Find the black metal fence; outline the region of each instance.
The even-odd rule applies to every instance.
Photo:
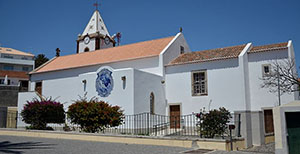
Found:
[[[146,113],[140,113],[142,114],[130,115],[126,115],[123,124],[117,127],[110,128],[106,129],[103,133],[110,134],[117,134],[138,135],[161,136],[176,136],[197,137],[202,137],[201,132],[200,134],[199,128],[200,120],[196,116],[196,114],[183,115],[179,116],[169,116],[161,115]],[[232,118],[228,124],[235,125],[236,129],[232,133],[233,136],[240,136],[240,118],[234,116],[234,114],[231,114]],[[224,138],[229,137],[229,127],[224,134],[220,137]]]
[[[146,113],[140,113],[142,114],[130,115],[126,115],[122,125],[115,127],[106,129],[104,133],[113,133],[138,135],[161,136],[169,136],[173,135],[188,136],[194,136],[199,134],[197,130],[197,123],[199,122],[194,114],[187,115],[181,116],[169,116],[161,115]]]
[[[201,137],[199,129],[199,120],[196,116],[196,114],[183,115],[179,116],[169,116],[161,115],[146,113],[139,113],[141,114],[129,115],[125,115],[123,122],[120,126],[108,128],[99,133],[110,134],[137,135],[154,136],[176,136],[197,137]],[[73,124],[66,118],[66,124],[47,124],[55,130],[66,130],[66,125],[69,131],[81,131],[80,126]],[[6,120],[13,124],[16,124],[18,120],[20,124],[21,120],[22,122],[22,117],[15,112],[13,113],[7,113]],[[236,117],[236,119],[232,113],[232,117],[229,123],[236,126],[236,128],[233,132],[233,136],[239,136],[240,128],[240,118]],[[221,136],[224,137],[229,137],[229,130]],[[0,116],[3,115],[5,114],[0,114]]]

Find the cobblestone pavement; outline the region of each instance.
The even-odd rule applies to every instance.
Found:
[[[238,151],[226,152],[228,151],[213,151],[215,152],[207,153],[208,154],[269,154],[271,153],[266,153],[256,152],[252,152]]]
[[[212,151],[202,150],[188,151],[182,153],[193,154],[274,154],[275,148],[275,144],[273,143],[271,143],[266,145],[253,147],[242,151]]]
[[[271,143],[266,145],[253,147],[242,151],[229,151],[231,152],[225,151],[217,151],[209,152],[206,154],[274,154],[275,148],[275,144],[273,143]]]
[[[275,143],[269,143],[269,144],[261,146],[257,146],[243,151],[259,152],[262,153],[268,153],[270,154],[275,153]]]

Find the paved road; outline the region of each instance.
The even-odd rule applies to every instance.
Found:
[[[72,140],[57,139],[37,138],[28,137],[4,136],[0,136],[0,153],[7,153],[24,154],[28,153],[33,154],[177,154],[188,149],[184,148],[172,147],[161,146],[141,145],[114,143],[95,142]]]
[[[97,142],[89,141],[82,141],[74,140],[58,139],[36,138],[32,137],[10,136],[0,136],[0,153],[25,154],[71,154],[177,154],[187,152],[193,149],[174,147],[161,146],[141,145],[128,144],[116,143]],[[271,153],[257,152],[246,152],[236,151],[232,152],[222,151],[210,151],[209,154],[269,154]],[[192,152],[189,154],[203,154],[207,152],[207,150],[200,150],[197,152]]]

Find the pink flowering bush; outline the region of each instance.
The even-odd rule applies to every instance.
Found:
[[[30,128],[33,129],[41,129],[39,130],[50,129],[48,128],[47,127],[47,123],[59,123],[57,124],[65,123],[65,114],[62,103],[54,101],[50,99],[46,100],[42,100],[34,99],[31,101],[27,101],[27,104],[25,104],[23,109],[21,112],[22,120],[26,123],[31,125]]]
[[[92,98],[91,100],[87,100],[87,99],[88,98],[84,97],[77,100],[73,104],[69,106],[67,114],[72,123],[80,125],[81,129],[85,132],[95,133],[96,132],[102,131],[106,128],[118,126],[123,122],[124,115],[123,112],[119,106],[113,106],[103,101],[99,101],[98,99]]]

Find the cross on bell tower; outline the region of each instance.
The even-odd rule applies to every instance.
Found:
[[[110,35],[99,12],[97,7],[102,6],[96,1],[93,5],[96,9],[93,14],[88,23],[82,34],[79,34],[77,40],[77,53],[85,52],[103,49],[107,48],[114,47],[116,42],[115,41]]]
[[[98,5],[100,8],[101,4],[97,2],[96,2],[92,5],[95,6],[97,11],[98,11]]]

